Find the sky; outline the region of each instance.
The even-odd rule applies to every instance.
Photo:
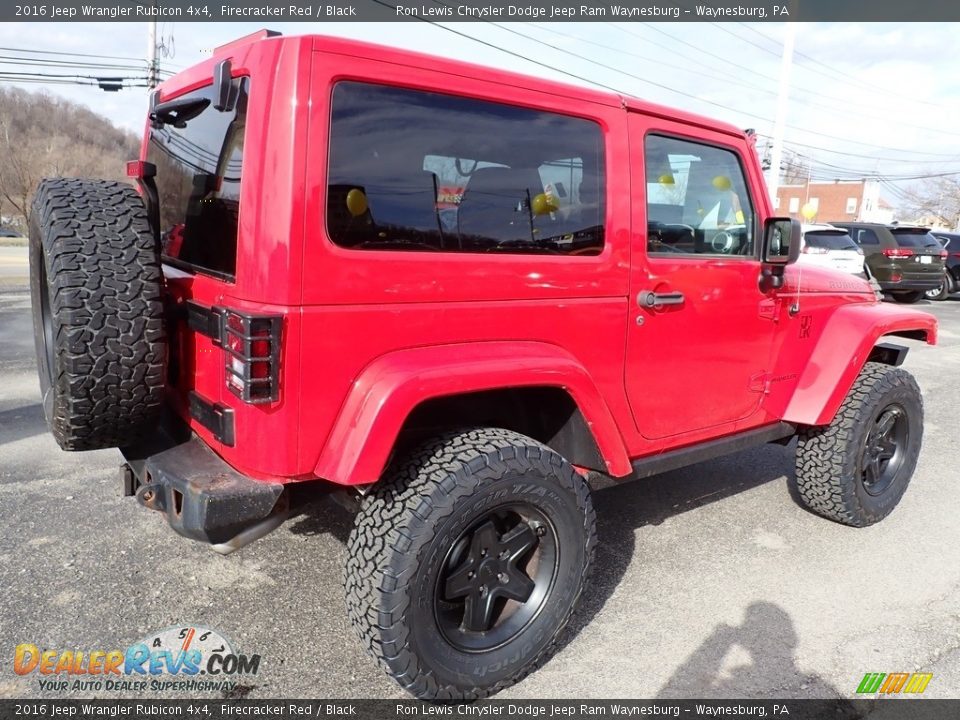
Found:
[[[443,26],[408,21],[404,23],[276,23],[268,26],[286,35],[315,33],[347,37],[440,55],[580,85],[589,80],[644,99],[721,119],[764,136],[772,134],[785,25],[777,23],[448,23]],[[887,195],[914,183],[912,177],[960,171],[960,43],[955,42],[960,24],[797,23],[785,139],[787,148],[812,160],[814,178],[832,179],[877,174],[893,182]],[[62,58],[24,50],[146,58],[147,23],[0,23],[0,71],[34,71],[55,73],[116,74],[116,70],[100,71],[12,65],[11,57]],[[174,72],[205,58],[213,47],[262,28],[261,23],[159,23],[162,69]],[[86,86],[22,84],[25,89],[44,89],[92,107],[121,126],[141,132],[148,93],[142,88],[110,93]]]

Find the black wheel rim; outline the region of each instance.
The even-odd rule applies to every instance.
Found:
[[[54,363],[54,334],[48,280],[44,261],[42,257],[39,259],[40,309],[44,349],[44,356],[46,363],[45,371],[49,382],[53,383]]]
[[[448,550],[438,576],[434,596],[434,614],[440,632],[453,647],[465,652],[485,652],[504,645],[520,634],[537,617],[552,595],[559,562],[557,534],[552,524],[538,509],[526,504],[508,504],[489,510],[473,520],[467,530],[460,534]]]
[[[864,444],[861,463],[862,481],[863,487],[870,495],[877,496],[885,492],[893,483],[903,463],[909,436],[909,429],[906,411],[898,404],[891,404],[882,409],[871,427]]]

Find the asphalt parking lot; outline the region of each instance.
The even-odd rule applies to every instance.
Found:
[[[933,672],[926,697],[960,697],[960,536],[955,411],[960,399],[960,298],[936,304],[920,303],[941,319],[941,345],[933,349],[914,342],[905,366],[918,377],[926,401],[926,432],[919,466],[908,493],[894,514],[877,526],[855,531],[803,511],[788,491],[794,448],[772,445],[642,481],[606,487],[595,492],[600,538],[597,572],[581,611],[556,657],[525,681],[501,694],[502,698],[852,697],[865,672]],[[46,430],[40,408],[27,288],[8,279],[0,285],[0,588],[0,697],[65,697],[71,693],[41,691],[36,674],[22,678],[12,672],[12,649],[22,642],[55,649],[120,649],[161,628],[194,623],[219,630],[242,652],[262,655],[261,670],[232,692],[234,697],[404,697],[363,652],[346,620],[339,579],[351,520],[346,510],[324,498],[309,504],[273,534],[226,558],[170,532],[161,517],[118,495],[117,452],[63,453]]]

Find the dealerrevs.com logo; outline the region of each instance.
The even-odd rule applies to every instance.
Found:
[[[260,654],[241,654],[217,631],[200,626],[191,625],[167,628],[151,634],[123,650],[87,649],[43,649],[32,643],[20,643],[14,650],[13,668],[16,675],[37,677],[40,690],[63,691],[161,692],[168,691],[200,692],[205,691],[229,691],[236,687],[238,676],[255,675],[259,672],[261,660]]]

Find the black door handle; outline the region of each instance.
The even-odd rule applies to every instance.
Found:
[[[646,290],[639,293],[637,297],[637,304],[642,308],[654,309],[665,306],[683,304],[685,300],[683,293],[679,292],[658,293],[653,291]]]

